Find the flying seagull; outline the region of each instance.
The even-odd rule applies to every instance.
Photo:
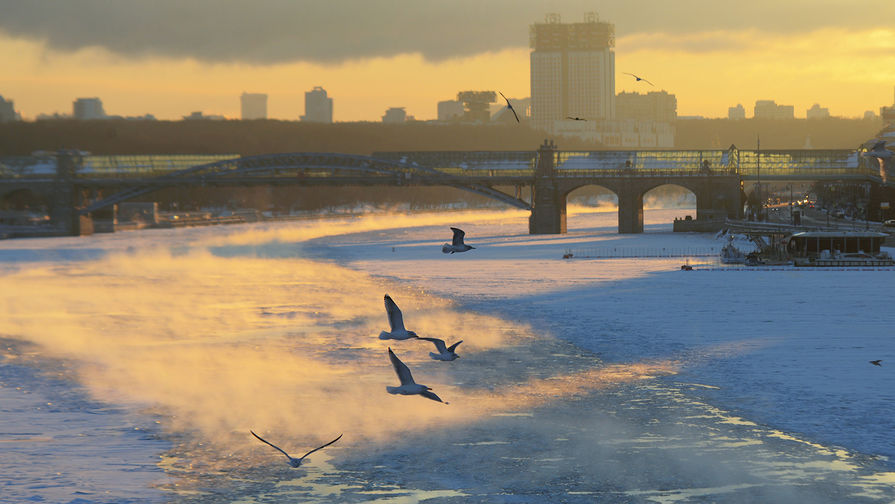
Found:
[[[652,83],[646,79],[638,76],[632,73],[630,73],[624,72],[624,74],[630,75],[634,77],[637,82],[642,81],[643,81],[651,85],[652,86],[654,86],[653,83]]]
[[[587,121],[587,119],[578,117],[567,116],[566,119],[578,121]]]
[[[379,336],[379,339],[387,339],[404,340],[418,337],[415,332],[406,330],[404,326],[402,313],[396,304],[388,294],[384,294],[384,302],[390,327],[390,332],[382,331]]]
[[[868,361],[872,364],[877,366],[881,366],[881,360],[874,360],[872,361]]]
[[[453,233],[452,242],[451,244],[444,243],[442,247],[442,252],[446,254],[448,253],[452,254],[456,252],[463,252],[476,248],[469,245],[464,244],[465,232],[459,228],[451,227]]]
[[[307,456],[338,441],[342,437],[342,433],[335,439],[323,445],[308,452],[300,458],[291,457],[290,455],[280,448],[262,438],[252,431],[250,431],[254,437],[284,454],[287,458],[290,465],[295,468],[298,468]]]
[[[422,337],[418,339],[433,342],[438,353],[430,352],[429,354],[432,359],[444,361],[452,361],[460,357],[454,352],[457,346],[462,343],[462,340],[455,343],[448,348],[443,340],[438,338]]]
[[[512,111],[517,122],[517,123],[521,122],[514,108],[509,101],[502,92],[499,91],[500,95],[503,97],[507,104],[507,108],[511,110]]]
[[[387,386],[386,388],[389,394],[412,395],[419,395],[438,402],[443,402],[435,393],[431,392],[431,388],[414,382],[413,378],[409,369],[394,353],[389,347],[388,349],[389,358],[400,381],[401,385],[397,387]]]

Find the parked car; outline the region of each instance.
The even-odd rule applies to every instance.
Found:
[[[891,227],[895,228],[895,219],[891,219],[883,222],[883,226],[887,227]]]

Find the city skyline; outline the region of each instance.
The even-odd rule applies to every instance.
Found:
[[[320,38],[312,44],[293,43],[295,51],[289,51],[290,40],[245,40],[237,47],[226,44],[214,54],[204,46],[194,49],[177,42],[179,23],[185,23],[200,2],[194,2],[170,33],[139,29],[140,38],[116,38],[112,29],[99,29],[95,39],[74,36],[59,28],[60,17],[77,26],[80,19],[107,6],[111,23],[125,8],[87,0],[75,2],[85,13],[29,13],[29,6],[3,0],[0,4],[8,14],[0,22],[0,56],[6,65],[0,80],[0,94],[13,101],[24,119],[70,110],[72,101],[81,96],[99,96],[108,114],[126,116],[153,115],[160,119],[177,120],[195,109],[232,118],[240,117],[239,94],[249,88],[269,95],[268,118],[296,120],[304,113],[304,92],[320,85],[337,99],[334,121],[379,121],[387,108],[401,107],[421,121],[437,118],[437,102],[452,99],[460,89],[496,89],[511,98],[530,97],[528,28],[556,11],[564,22],[579,22],[589,10],[616,26],[615,93],[664,90],[677,96],[679,116],[725,117],[729,107],[767,99],[793,106],[799,118],[816,102],[829,109],[831,116],[862,117],[865,111],[891,104],[895,72],[895,29],[871,21],[892,18],[895,6],[867,1],[840,7],[825,5],[806,11],[804,2],[790,2],[782,6],[761,0],[755,8],[765,15],[750,14],[737,6],[707,6],[695,1],[678,2],[675,9],[650,1],[596,4],[576,1],[518,2],[504,15],[505,2],[497,1],[473,10],[466,18],[438,6],[423,7],[400,1],[367,10],[361,3],[344,0],[331,7],[299,2],[283,9],[308,13],[302,23],[331,23],[332,36],[319,29],[308,35]],[[276,14],[273,2],[248,10],[227,2],[216,12],[203,12],[212,22],[225,23],[233,12],[245,14],[248,25]],[[404,10],[402,35],[386,45],[376,33],[400,21],[385,19],[399,8]],[[352,45],[333,45],[332,39],[358,23],[371,26]],[[436,24],[445,40],[438,44],[413,22]],[[332,11],[350,4],[358,13],[333,18]],[[653,88],[624,74],[638,73],[657,85]],[[870,19],[856,13],[863,4],[875,17]],[[174,7],[162,1],[157,8],[163,13]],[[210,36],[197,27],[195,37]],[[276,27],[267,31],[272,38],[279,33]],[[433,20],[421,21],[428,12]],[[453,25],[457,33],[444,32]]]

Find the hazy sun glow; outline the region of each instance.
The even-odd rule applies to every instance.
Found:
[[[72,101],[78,97],[100,96],[108,114],[130,116],[150,113],[161,119],[179,119],[193,111],[239,118],[239,95],[243,92],[261,92],[269,94],[269,118],[294,120],[304,113],[304,92],[322,85],[334,100],[335,121],[379,121],[387,107],[403,107],[418,119],[434,119],[438,101],[454,99],[458,91],[470,89],[498,89],[511,98],[529,97],[529,50],[525,47],[438,62],[427,61],[419,54],[406,54],[385,58],[359,59],[331,65],[299,63],[265,65],[211,64],[191,59],[144,58],[131,60],[94,47],[66,54],[48,49],[41,43],[0,35],[0,58],[5,62],[0,84],[0,94],[13,101],[26,120],[43,113],[71,113]],[[832,115],[856,116],[892,103],[892,86],[895,81],[895,29],[873,27],[861,31],[830,28],[790,35],[774,34],[756,30],[695,32],[683,35],[662,33],[618,35],[616,50],[616,92],[664,90],[676,95],[679,115],[726,116],[727,107],[742,103],[750,116],[755,100],[768,99],[794,106],[798,118],[815,102],[830,109]],[[633,81],[624,71],[645,76],[655,84],[655,89]]]

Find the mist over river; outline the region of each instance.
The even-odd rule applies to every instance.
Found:
[[[884,305],[893,271],[700,271],[701,258],[561,259],[567,250],[602,248],[706,249],[723,245],[710,235],[671,233],[671,220],[687,210],[647,210],[643,235],[618,235],[616,212],[571,208],[568,235],[527,235],[527,213],[515,211],[469,211],[131,232],[75,238],[0,241],[0,339],[0,501],[70,503],[251,502],[891,502],[895,497],[893,422],[895,346]],[[456,362],[435,362],[429,341],[381,341],[376,336],[388,327],[382,296],[387,293],[400,305],[408,329],[451,343],[463,339]],[[385,387],[399,384],[386,354],[389,346],[447,404],[386,393]],[[251,437],[251,429],[296,457],[342,434],[342,438],[293,470],[282,455]],[[458,255],[440,253],[452,226],[462,227],[473,250]],[[685,260],[698,271],[680,271]]]

